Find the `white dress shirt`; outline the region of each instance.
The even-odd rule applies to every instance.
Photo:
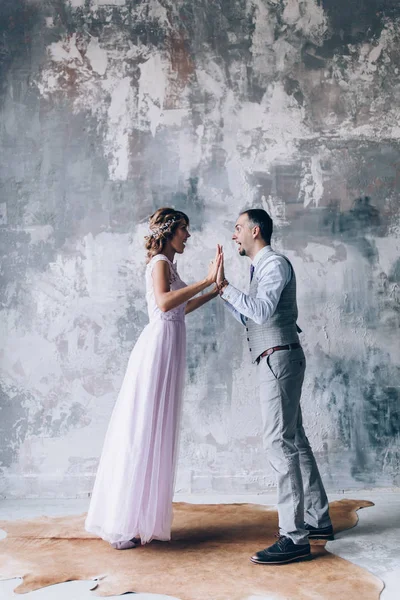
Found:
[[[263,324],[273,315],[277,307],[282,291],[292,278],[292,271],[288,262],[284,257],[274,254],[257,268],[258,263],[264,254],[272,249],[269,245],[262,248],[255,256],[252,262],[254,269],[253,277],[258,281],[257,297],[253,297],[245,294],[230,284],[225,288],[221,297],[225,300],[225,306],[233,315],[238,321],[245,325],[245,317],[252,319],[256,324]]]

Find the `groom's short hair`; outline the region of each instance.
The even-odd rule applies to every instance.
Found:
[[[261,209],[249,209],[242,212],[241,215],[246,214],[249,220],[253,226],[258,226],[260,230],[260,234],[263,240],[268,244],[270,243],[273,230],[273,222],[270,216],[265,210]]]

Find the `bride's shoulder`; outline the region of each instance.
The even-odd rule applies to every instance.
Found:
[[[161,262],[161,261],[165,262],[170,266],[171,264],[169,260],[165,255],[161,254],[156,254],[158,255],[153,256],[148,263],[146,268],[147,272],[151,272],[153,269],[156,263]]]
[[[148,268],[156,263],[160,261],[164,261],[168,263],[169,264],[170,262],[168,258],[165,255],[161,254],[157,254],[151,258],[147,265],[147,269]]]
[[[151,275],[154,267],[156,263],[162,261],[167,263],[169,267],[169,277],[170,283],[173,283],[178,277],[176,269],[176,265],[169,260],[165,255],[161,254],[156,254],[158,255],[153,256],[147,265],[147,274]]]

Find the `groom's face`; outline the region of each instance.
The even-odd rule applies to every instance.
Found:
[[[251,249],[253,242],[254,244],[253,238],[252,231],[249,220],[247,214],[243,214],[239,216],[239,217],[235,225],[234,232],[232,238],[238,246],[238,251],[241,256],[246,256]]]

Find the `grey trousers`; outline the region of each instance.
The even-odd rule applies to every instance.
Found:
[[[306,363],[303,351],[300,347],[294,350],[281,350],[261,359],[257,368],[259,375],[261,408],[263,423],[263,439],[270,463],[277,475],[279,528],[281,534],[291,538],[295,544],[307,544],[307,532],[304,527],[304,521],[314,527],[326,527],[331,524],[327,497],[312,450],[303,428],[300,401]]]

